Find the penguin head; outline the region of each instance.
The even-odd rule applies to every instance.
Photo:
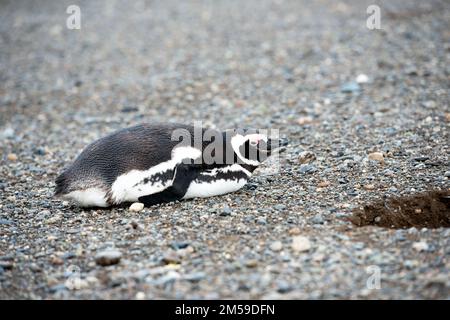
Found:
[[[284,147],[288,144],[288,140],[286,139],[271,138],[264,133],[262,133],[257,130],[243,129],[245,130],[236,130],[231,138],[231,146],[239,161],[251,166],[258,166],[268,158],[268,157],[276,152],[284,151]]]

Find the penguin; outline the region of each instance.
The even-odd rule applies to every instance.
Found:
[[[236,191],[244,186],[256,168],[273,153],[281,151],[287,144],[287,139],[271,139],[257,130],[243,129],[221,131],[174,123],[147,123],[119,130],[88,145],[68,168],[64,170],[56,179],[55,196],[68,200],[82,207],[108,207],[126,203],[140,202],[147,206],[193,198],[217,196]]]

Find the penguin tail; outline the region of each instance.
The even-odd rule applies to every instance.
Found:
[[[68,189],[70,182],[69,184],[68,176],[67,172],[63,172],[62,174],[57,177],[55,181],[56,187],[55,186],[54,196],[58,197],[68,193]]]

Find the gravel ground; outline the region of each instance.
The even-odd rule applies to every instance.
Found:
[[[357,227],[347,220],[353,209],[387,197],[409,195],[430,189],[449,189],[449,146],[450,4],[446,1],[382,1],[381,5],[381,30],[367,30],[365,1],[221,1],[209,2],[149,1],[79,1],[82,13],[81,30],[66,30],[66,8],[72,1],[0,1],[0,298],[53,299],[102,299],[189,298],[362,299],[450,298],[450,229],[442,227],[393,229],[374,226]],[[192,124],[195,120],[220,128],[241,127],[276,128],[292,142],[282,157],[279,175],[257,174],[243,190],[229,195],[148,208],[136,214],[123,207],[105,210],[82,210],[52,198],[55,177],[88,143],[117,129],[147,121],[174,121]]]

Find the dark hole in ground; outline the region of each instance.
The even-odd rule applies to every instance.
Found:
[[[363,226],[372,225],[390,228],[408,228],[412,227],[429,228],[450,227],[450,191],[440,190],[442,191],[432,191],[404,197],[396,197],[368,204],[361,208],[355,209],[350,219],[352,223],[358,226]]]

